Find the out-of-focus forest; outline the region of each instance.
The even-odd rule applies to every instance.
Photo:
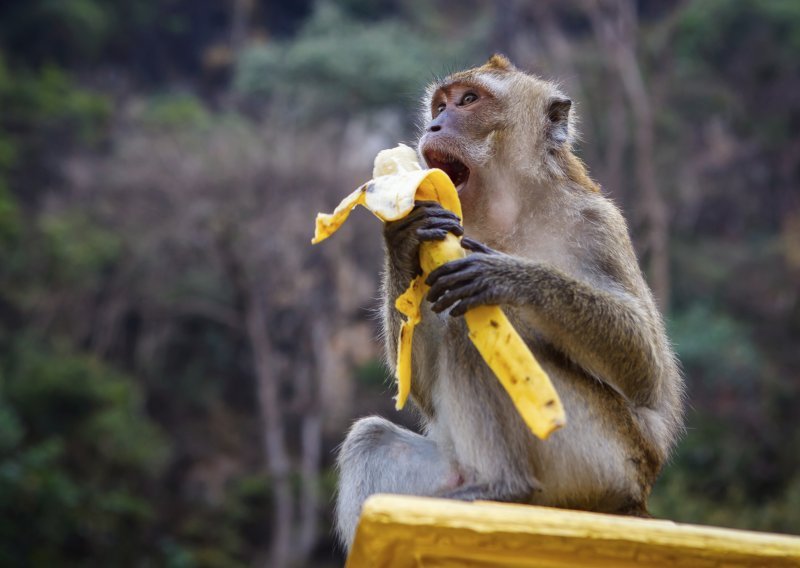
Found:
[[[329,209],[370,174],[374,153],[399,141],[413,142],[419,125],[417,99],[428,80],[504,52],[521,68],[560,81],[582,115],[580,154],[606,192],[624,209],[643,267],[665,313],[688,383],[688,431],[652,495],[652,513],[675,520],[800,534],[800,4],[794,0],[662,0],[467,1],[31,0],[0,3],[0,564],[4,566],[337,566],[343,561],[331,535],[332,453],[353,418],[373,412],[413,426],[414,413],[393,411],[393,387],[382,364],[375,311],[382,250],[378,223],[363,211],[320,248],[309,246],[315,212]]]

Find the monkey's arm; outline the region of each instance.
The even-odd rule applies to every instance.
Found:
[[[419,261],[419,247],[421,243],[427,241],[444,240],[449,231],[459,237],[464,234],[459,219],[454,213],[442,208],[439,203],[431,201],[418,201],[413,211],[401,219],[386,223],[384,227],[384,237],[386,254],[382,288],[384,326],[387,354],[393,371],[397,349],[398,335],[402,319],[395,305],[395,301],[408,287],[412,279],[421,273]]]
[[[382,304],[381,308],[383,325],[383,334],[385,345],[386,362],[393,374],[396,369],[396,363],[399,332],[402,321],[401,313],[395,308],[395,302],[398,296],[404,292],[413,276],[407,274],[393,262],[388,250],[387,251],[382,278],[381,297]]]
[[[641,300],[621,289],[613,290],[579,280],[551,266],[494,251],[473,242],[468,247],[482,251],[442,266],[429,275],[431,309],[438,313],[451,307],[450,316],[461,316],[471,307],[489,304],[511,305],[520,307],[533,325],[550,342],[588,372],[612,385],[635,404],[648,406],[654,401],[665,362],[661,360],[663,334],[659,322]]]

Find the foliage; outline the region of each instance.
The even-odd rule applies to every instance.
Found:
[[[107,99],[88,90],[77,86],[62,69],[48,64],[33,73],[27,70],[12,72],[8,67],[0,51],[0,105],[3,109],[0,123],[3,140],[2,164],[7,167],[13,163],[17,151],[8,148],[10,132],[29,132],[39,128],[52,135],[53,128],[69,129],[77,134],[77,140],[85,142],[96,141],[110,113],[111,108]]]
[[[80,212],[69,211],[58,215],[52,214],[42,216],[39,221],[39,231],[43,238],[42,245],[46,252],[49,263],[48,276],[52,282],[59,282],[66,286],[82,284],[86,279],[97,278],[120,254],[120,240],[117,235],[97,225]]]
[[[687,82],[709,84],[709,77],[727,80],[739,90],[738,127],[744,132],[753,132],[771,146],[784,145],[794,138],[800,115],[800,104],[793,95],[800,73],[800,62],[796,56],[800,51],[800,4],[791,0],[780,0],[768,2],[712,0],[692,4],[682,11],[675,27],[674,44],[678,62]],[[758,104],[758,114],[755,118],[747,112]],[[752,100],[753,104],[740,104]]]
[[[68,141],[76,146],[96,145],[104,134],[111,107],[107,98],[79,86],[61,69],[50,64],[35,70],[28,69],[12,70],[7,64],[2,49],[0,49],[0,147],[0,228],[0,233],[8,228],[8,216],[12,214],[14,200],[5,196],[8,191],[23,198],[21,184],[26,184],[24,198],[31,200],[43,190],[39,185],[50,182],[56,174],[52,163],[60,158],[64,150],[58,143]],[[12,178],[26,177],[23,182],[13,183]]]
[[[112,370],[97,360],[60,350],[51,350],[35,340],[23,335],[11,341],[3,351],[0,390],[0,504],[5,513],[0,528],[0,561],[5,565],[40,565],[91,560],[98,565],[113,565],[126,555],[153,555],[149,532],[156,525],[158,504],[153,498],[150,485],[165,464],[168,446],[162,432],[143,413],[141,394],[130,379]],[[114,537],[124,532],[126,538],[121,541]]]
[[[113,15],[108,5],[96,0],[75,0],[60,2],[42,0],[31,3],[27,10],[12,10],[4,19],[3,29],[15,42],[22,42],[26,31],[34,34],[48,46],[50,54],[62,50],[61,56],[71,52],[84,57],[96,54],[112,33]],[[48,34],[41,33],[47,29],[52,31]]]
[[[177,9],[181,1],[157,2],[153,1],[129,2],[122,0],[31,0],[23,3],[7,3],[0,7],[0,49],[4,48],[17,60],[37,66],[52,64],[72,67],[89,64],[96,64],[128,58],[127,64],[143,75],[153,71],[160,61],[147,62],[138,60],[136,49],[148,49],[140,44],[145,41],[162,42],[189,34],[186,19]],[[166,55],[173,59],[176,55],[170,51]]]
[[[748,335],[747,328],[744,324],[735,320],[728,314],[714,311],[709,305],[699,303],[674,315],[671,320],[670,335],[682,364],[689,374],[691,383],[694,388],[716,393],[727,388],[734,388],[745,394],[752,391],[764,367],[764,362],[757,349]]]
[[[0,177],[0,252],[5,252],[5,250],[15,239],[21,230],[19,216],[18,205],[15,199],[10,193],[7,187],[3,182],[2,177]]]
[[[673,462],[668,466],[651,499],[651,508],[655,515],[685,522],[794,533],[799,519],[796,506],[798,477],[800,438],[797,434],[780,435],[781,421],[791,420],[791,414],[775,405],[775,401],[798,396],[792,387],[771,377],[771,369],[760,347],[754,341],[745,324],[707,304],[697,303],[673,315],[669,329],[688,381],[688,398],[691,402],[687,415],[687,433]]]
[[[797,474],[796,441],[786,440],[774,448],[775,441],[769,438],[775,433],[740,426],[741,416],[704,416],[695,411],[689,417],[690,429],[675,462],[669,465],[655,489],[650,502],[651,510],[654,515],[679,521],[756,530],[796,533],[800,517],[798,506],[798,489],[800,478]],[[776,483],[776,463],[781,460],[776,454],[790,455],[796,453],[785,466],[788,476]]]
[[[374,146],[408,132],[382,116],[407,117],[422,87],[434,76],[481,60],[500,43],[522,66],[535,67],[538,56],[572,64],[582,78],[587,145],[599,149],[586,160],[599,172],[606,150],[617,89],[578,2],[553,10],[569,49],[536,56],[552,39],[524,3],[509,3],[527,17],[509,20],[492,5],[417,0],[219,3],[215,0],[33,0],[0,4],[0,508],[0,565],[87,565],[246,566],[263,559],[272,525],[275,479],[266,474],[251,349],[243,338],[241,282],[253,277],[269,302],[268,317],[288,441],[304,439],[303,411],[344,401],[342,423],[326,427],[318,474],[311,486],[321,491],[316,557],[339,565],[327,532],[335,480],[330,457],[349,420],[377,399],[392,409],[378,347],[369,343],[363,300],[375,292],[373,268],[381,261],[371,218],[349,244],[339,240],[323,252],[307,247],[310,216],[364,176]],[[671,256],[674,296],[668,325],[688,383],[687,434],[652,495],[652,512],[675,520],[797,533],[800,522],[800,433],[794,419],[800,399],[798,332],[800,325],[800,275],[797,257],[800,97],[800,4],[792,0],[710,0],[641,8],[640,57],[656,114],[658,146],[656,167],[672,217]],[[341,379],[321,402],[297,396],[316,336],[298,313],[329,314],[324,368]],[[641,243],[637,191],[632,187],[617,197]],[[241,7],[246,36],[241,46],[232,46],[234,14]],[[621,177],[633,179],[631,142],[621,148]],[[232,66],[206,64],[223,52]],[[289,458],[294,468],[302,459],[295,444]],[[291,493],[303,491],[295,467]],[[357,322],[367,333],[351,333]]]
[[[308,112],[330,113],[335,110],[359,111],[369,107],[395,105],[400,101],[410,105],[422,88],[434,75],[443,71],[448,64],[473,57],[465,40],[443,43],[435,40],[434,30],[415,27],[401,21],[388,19],[367,23],[348,16],[331,3],[320,3],[311,17],[291,41],[252,46],[243,53],[237,67],[234,86],[242,94],[284,98],[293,102],[293,107]],[[479,22],[471,35],[472,45],[479,45],[485,32]]]
[[[143,123],[152,127],[167,128],[177,130],[197,127],[201,128],[210,126],[212,118],[203,103],[189,93],[170,93],[153,97],[149,100],[142,117]]]
[[[387,384],[389,381],[390,374],[387,368],[382,361],[376,358],[366,362],[355,369],[355,377],[357,381],[365,385],[376,387]]]
[[[769,43],[762,44],[763,49],[775,50],[760,55],[771,59],[773,66],[778,67],[787,64],[793,66],[798,63],[794,57],[800,49],[800,6],[791,0],[778,0],[767,2],[748,0],[732,3],[725,0],[710,0],[705,2],[692,4],[680,14],[680,19],[676,27],[677,53],[686,60],[693,60],[707,69],[712,69],[716,66],[727,66],[732,62],[737,51],[742,49],[753,36],[760,36],[764,39],[769,38]],[[755,79],[764,78],[756,74]]]

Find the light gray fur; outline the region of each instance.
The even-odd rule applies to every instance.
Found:
[[[647,496],[682,429],[682,380],[657,307],[639,269],[623,217],[615,205],[596,190],[570,152],[569,140],[556,151],[547,150],[546,125],[530,117],[533,108],[544,114],[547,101],[560,94],[554,85],[490,61],[486,66],[449,77],[443,84],[489,77],[492,83],[504,83],[503,97],[515,92],[527,102],[524,110],[502,98],[491,111],[512,116],[502,132],[477,133],[452,145],[471,169],[464,219],[465,234],[503,253],[494,255],[474,255],[491,279],[491,290],[514,324],[552,380],[566,410],[568,424],[544,442],[529,432],[505,391],[469,341],[463,318],[432,312],[427,301],[414,337],[412,398],[422,417],[424,437],[375,417],[359,420],[349,432],[338,458],[340,476],[336,526],[345,547],[351,544],[362,503],[372,493],[384,492],[510,501],[615,513],[645,515]],[[413,274],[388,252],[383,282],[386,359],[393,368],[401,319],[394,307],[395,298],[404,291]],[[488,161],[468,161],[467,150]],[[533,160],[524,153],[539,152],[542,159]]]

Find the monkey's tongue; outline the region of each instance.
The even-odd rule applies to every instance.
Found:
[[[430,168],[436,168],[440,169],[446,173],[456,188],[460,191],[469,178],[470,172],[469,168],[463,163],[452,157],[431,152],[425,154],[425,159]]]
[[[466,183],[469,177],[470,171],[465,165],[459,162],[453,162],[443,169],[445,172],[459,191],[461,190]]]

